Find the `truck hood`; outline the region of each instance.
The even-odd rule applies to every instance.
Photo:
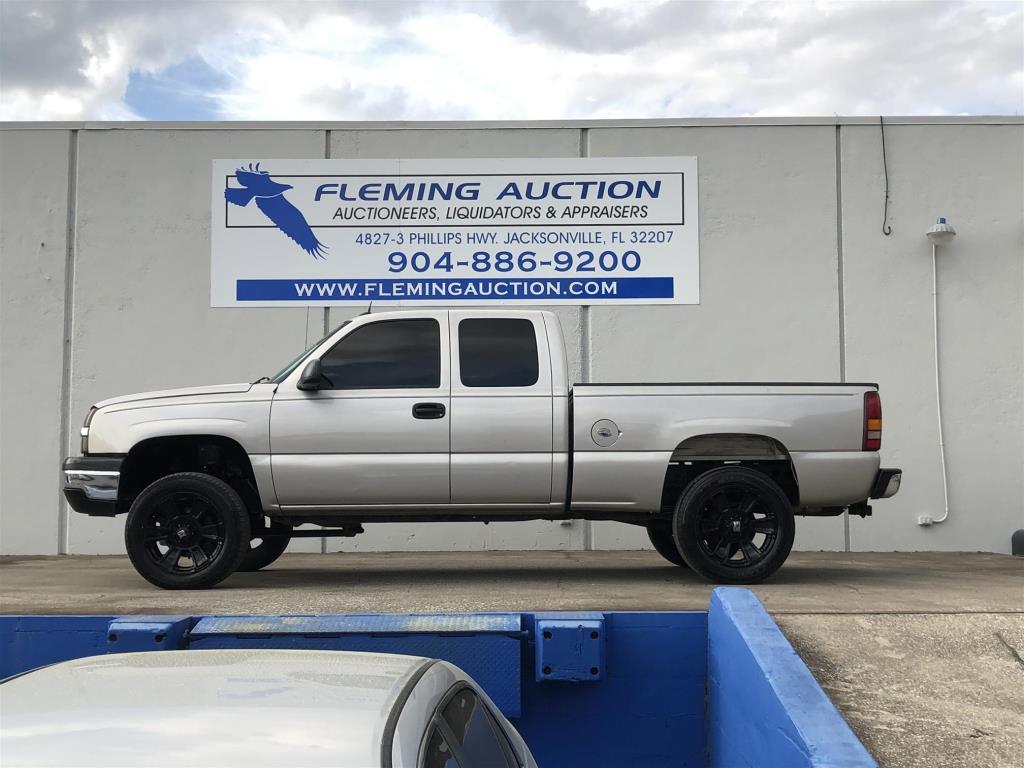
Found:
[[[95,407],[99,409],[110,406],[139,401],[206,395],[216,395],[248,392],[252,387],[252,383],[234,383],[227,384],[143,392],[115,397],[96,403]]]

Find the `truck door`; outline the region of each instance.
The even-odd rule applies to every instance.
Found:
[[[548,344],[542,316],[533,312],[511,313],[496,316],[478,312],[450,311],[451,369],[451,503],[510,504],[547,504],[551,499],[553,400]]]
[[[371,317],[358,319],[334,345],[320,356],[324,383],[319,391],[301,391],[295,386],[300,369],[279,386],[271,409],[270,428],[273,481],[282,507],[339,507],[449,503],[450,387],[447,312],[427,312],[420,316],[375,320]]]

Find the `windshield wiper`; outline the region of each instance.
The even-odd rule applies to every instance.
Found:
[[[272,383],[272,378],[264,376],[251,383],[251,385],[262,383]]]

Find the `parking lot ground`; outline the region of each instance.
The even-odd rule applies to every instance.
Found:
[[[652,551],[493,551],[485,552],[432,552],[287,554],[263,572],[234,574],[215,589],[202,591],[162,591],[138,576],[125,556],[0,557],[0,612],[8,614],[132,613],[239,614],[296,614],[346,612],[449,612],[541,610],[706,610],[712,587],[687,570],[669,564]],[[1024,558],[980,553],[862,553],[796,552],[768,583],[752,587],[771,613],[972,613],[1024,611]]]
[[[980,553],[851,553],[797,552],[768,583],[752,587],[849,722],[882,765],[901,768],[1017,765],[1024,745],[1024,558]],[[706,610],[711,587],[690,572],[668,564],[653,552],[530,552],[436,552],[305,554],[286,555],[264,572],[235,574],[216,589],[194,592],[164,592],[141,580],[125,557],[0,557],[0,614],[297,614],[351,612],[456,612],[542,610]]]
[[[1021,765],[1024,750],[1024,613],[966,613],[888,614],[789,614],[775,619],[855,732],[883,767],[916,768],[1007,767]]]

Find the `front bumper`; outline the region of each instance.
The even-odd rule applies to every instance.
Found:
[[[76,512],[93,516],[115,516],[121,467],[125,458],[106,456],[83,456],[66,458],[63,464],[63,493],[69,504]]]
[[[888,498],[895,495],[898,491],[900,487],[902,475],[902,469],[889,469],[883,468],[878,471],[871,491],[870,498],[875,499],[884,498]]]

